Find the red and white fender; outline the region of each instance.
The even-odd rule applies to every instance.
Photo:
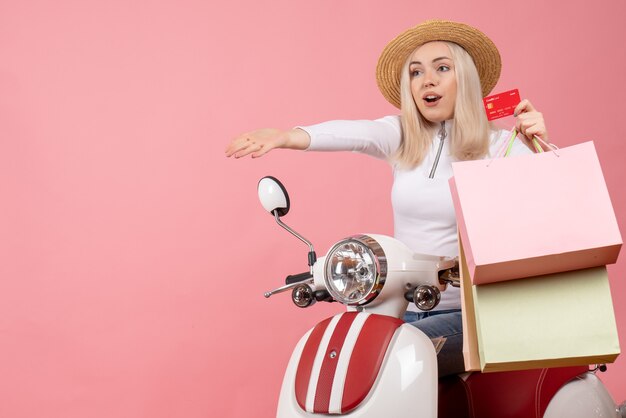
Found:
[[[295,348],[284,376],[277,413],[277,417],[314,417],[318,414],[340,414],[347,417],[387,417],[393,411],[393,417],[436,417],[437,393],[437,363],[432,341],[414,327],[392,317],[367,313],[347,312],[327,319],[305,334]],[[387,346],[386,350],[381,350],[381,344]]]

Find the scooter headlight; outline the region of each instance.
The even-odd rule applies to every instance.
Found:
[[[380,245],[371,237],[364,235],[349,238],[336,243],[327,254],[325,264],[325,283],[330,294],[336,300],[347,305],[358,306],[367,304],[376,298],[382,289],[386,278],[387,270],[387,264],[385,255]]]

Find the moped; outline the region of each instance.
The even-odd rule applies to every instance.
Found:
[[[300,308],[310,307],[317,302],[337,302],[346,305],[347,311],[321,321],[304,335],[295,347],[284,376],[278,404],[277,417],[314,417],[333,415],[360,418],[376,417],[477,418],[505,417],[584,418],[626,418],[626,402],[617,407],[597,375],[598,370],[605,370],[604,364],[591,368],[587,366],[488,373],[469,373],[437,379],[437,346],[446,341],[430,339],[418,329],[401,321],[410,301],[422,310],[431,310],[439,303],[441,293],[448,285],[459,286],[458,263],[456,259],[414,253],[395,238],[376,234],[360,234],[343,239],[334,244],[325,256],[318,258],[311,243],[280,219],[290,211],[290,200],[285,187],[274,177],[266,176],[258,184],[258,196],[265,210],[272,214],[279,225],[308,246],[308,271],[286,277],[286,285],[265,293],[265,297],[290,290],[293,303]]]

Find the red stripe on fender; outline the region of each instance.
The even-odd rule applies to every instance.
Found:
[[[359,335],[352,353],[348,368],[342,400],[341,412],[345,414],[358,406],[370,391],[376,379],[391,340],[398,327],[404,323],[401,319],[386,316],[373,314],[368,317]]]
[[[301,355],[295,378],[295,393],[297,402],[302,410],[306,410],[306,400],[309,382],[313,365],[318,349],[321,340],[328,325],[333,317],[330,317],[315,326],[306,342]]]
[[[316,392],[314,404],[314,413],[328,413],[332,387],[338,360],[347,334],[358,312],[346,312],[341,318],[337,324],[329,342],[320,371]],[[334,352],[334,356],[330,354]]]

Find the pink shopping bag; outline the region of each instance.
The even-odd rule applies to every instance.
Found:
[[[552,152],[495,159],[452,163],[453,173],[450,184],[459,230],[465,249],[465,254],[472,283],[476,285],[611,264],[616,262],[622,243],[616,219],[593,142],[586,142]]]

